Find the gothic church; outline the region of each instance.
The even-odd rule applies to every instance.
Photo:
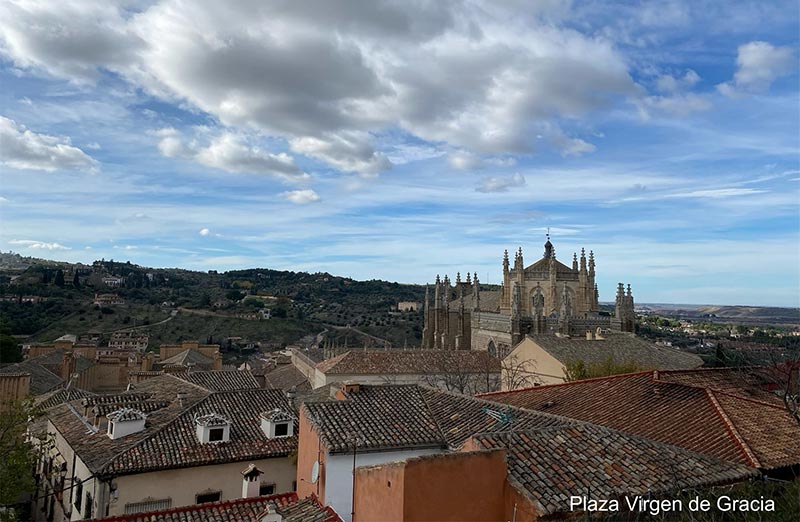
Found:
[[[626,292],[622,284],[618,285],[614,317],[599,314],[597,286],[595,282],[595,259],[592,251],[586,258],[585,249],[581,250],[580,258],[574,253],[571,267],[559,262],[548,234],[542,258],[525,268],[521,247],[515,254],[512,268],[507,250],[503,258],[503,281],[499,291],[481,291],[477,273],[471,278],[468,273],[464,282],[458,274],[454,285],[446,275],[443,280],[437,275],[431,304],[430,293],[426,290],[424,314],[423,348],[469,350],[486,350],[502,358],[528,334],[554,334],[581,336],[598,328],[608,328],[619,331],[633,332],[635,320],[633,299],[629,284]]]

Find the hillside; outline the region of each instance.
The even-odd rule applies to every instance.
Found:
[[[257,342],[272,345],[296,342],[304,337],[324,332],[338,343],[409,346],[418,346],[422,329],[421,312],[398,312],[396,306],[399,301],[423,301],[424,286],[375,281],[358,281],[329,274],[253,269],[221,273],[149,268],[128,263],[100,260],[91,266],[49,262],[41,259],[19,258],[12,254],[3,254],[6,268],[0,270],[0,317],[9,324],[13,334],[37,341],[51,340],[67,333],[111,332],[135,327],[149,331],[152,345],[191,339],[220,339],[241,337],[242,342]],[[125,304],[96,305],[93,298],[98,294],[116,294]]]

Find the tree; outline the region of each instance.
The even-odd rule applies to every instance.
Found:
[[[21,347],[15,338],[10,334],[12,333],[10,325],[5,318],[0,318],[0,363],[12,363],[21,361],[23,360]]]
[[[55,285],[59,287],[63,288],[65,284],[64,274],[62,269],[58,269],[55,275],[54,282]]]
[[[643,369],[631,361],[619,363],[614,360],[613,356],[610,356],[601,362],[593,363],[587,363],[581,359],[570,361],[563,367],[566,381],[573,381],[635,372]]]
[[[36,453],[31,445],[27,441],[28,434],[27,429],[30,420],[39,415],[31,400],[25,400],[3,404],[4,409],[0,413],[0,507],[5,508],[0,510],[0,521],[7,522],[18,520],[17,515],[13,507],[22,500],[23,495],[34,492],[36,486],[32,471],[36,464]]]
[[[511,390],[533,386],[544,383],[536,372],[536,362],[532,359],[521,359],[517,354],[510,354],[501,361],[502,380],[501,383],[503,390]]]
[[[79,275],[77,271],[76,271],[74,275],[72,283],[74,288],[76,289],[80,289],[81,288],[79,279]]]

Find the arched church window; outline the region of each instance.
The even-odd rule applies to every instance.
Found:
[[[490,356],[495,357],[497,357],[497,349],[494,341],[490,340],[488,345],[487,350]]]

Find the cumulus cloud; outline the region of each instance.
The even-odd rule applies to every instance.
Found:
[[[9,244],[22,246],[26,248],[34,249],[51,250],[71,250],[71,248],[63,245],[56,242],[46,242],[34,240],[23,240],[15,239],[9,241]]]
[[[206,146],[200,145],[195,139],[187,143],[179,132],[171,128],[167,128],[155,132],[161,138],[158,144],[158,148],[163,155],[169,157],[183,157],[212,168],[223,170],[228,172],[265,174],[269,174],[288,181],[306,180],[311,177],[297,166],[291,156],[285,153],[274,154],[259,147],[250,145],[239,135],[229,132],[224,132],[213,138]]]
[[[545,2],[535,9],[519,5],[467,4],[420,0],[412,10],[392,1],[360,2],[349,0],[280,3],[267,6],[243,1],[194,3],[191,10],[177,0],[159,0],[137,9],[81,1],[35,6],[12,3],[3,8],[2,53],[18,66],[34,68],[75,81],[91,81],[101,68],[115,71],[129,82],[169,101],[180,100],[219,119],[224,125],[284,138],[294,151],[320,160],[336,168],[369,176],[391,168],[391,162],[373,146],[375,134],[394,127],[417,137],[483,155],[526,154],[535,152],[537,128],[582,118],[593,110],[609,106],[622,98],[640,96],[625,61],[609,40],[558,25],[568,6],[558,2]],[[266,161],[263,157],[241,162],[209,150],[208,162],[238,171]],[[579,136],[573,141],[548,141],[566,155],[591,150]],[[164,136],[160,145],[163,153],[175,156],[187,155],[179,138]]]
[[[385,155],[376,152],[361,133],[348,133],[344,134],[331,135],[320,138],[310,137],[295,138],[290,141],[291,149],[295,152],[318,158],[343,171],[355,172],[365,176],[373,176],[391,168],[392,164]]]
[[[208,228],[204,228],[199,231],[199,235],[203,236],[207,236],[210,234],[210,230]]]
[[[320,201],[320,197],[314,190],[308,189],[304,189],[302,190],[297,190],[285,192],[281,194],[289,201],[296,204],[307,204]]]
[[[722,94],[733,96],[740,93],[756,93],[766,91],[777,78],[790,73],[794,68],[796,64],[793,51],[790,47],[782,47],[774,46],[767,42],[759,41],[753,41],[738,47],[737,64],[738,68],[732,81],[720,84],[717,87]]]
[[[712,105],[708,97],[688,91],[702,79],[693,69],[689,69],[682,75],[660,74],[655,81],[655,87],[661,94],[657,95],[645,96],[636,102],[640,115],[647,120],[653,112],[665,114],[672,116],[686,116],[692,113],[708,110]]]
[[[505,192],[511,188],[524,186],[526,181],[523,175],[519,173],[516,173],[509,177],[498,177],[490,176],[482,178],[476,191],[486,193]]]
[[[95,171],[97,167],[97,162],[79,148],[72,146],[69,138],[52,136],[33,132],[23,126],[8,118],[0,116],[0,160],[4,164],[14,168],[51,171],[60,170],[84,170]]]
[[[458,151],[448,155],[448,164],[452,167],[459,170],[475,170],[483,167],[483,162],[480,157],[467,151]]]

